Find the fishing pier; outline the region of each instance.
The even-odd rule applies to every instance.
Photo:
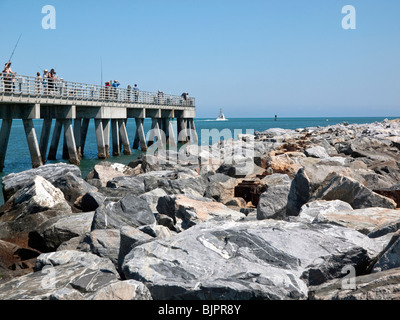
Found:
[[[0,132],[0,171],[3,171],[13,120],[22,118],[33,168],[43,165],[47,159],[56,161],[56,155],[62,134],[63,136],[63,157],[73,164],[79,164],[84,152],[85,144],[90,121],[94,120],[98,154],[98,159],[107,159],[112,151],[112,156],[118,156],[122,153],[130,155],[133,149],[139,149],[145,151],[156,142],[157,148],[176,147],[178,143],[185,143],[189,141],[197,143],[198,139],[193,119],[195,118],[195,99],[191,97],[184,97],[166,94],[102,86],[64,81],[44,82],[41,78],[19,75],[2,75],[0,82],[0,116],[2,120]],[[128,119],[135,119],[135,133],[132,149],[128,137],[127,123]],[[39,140],[34,125],[34,119],[44,119]],[[151,130],[145,134],[143,123],[145,118],[150,118],[152,122]],[[171,119],[177,119],[177,137],[172,125]],[[55,121],[52,132],[53,120]]]

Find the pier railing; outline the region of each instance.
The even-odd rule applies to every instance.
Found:
[[[0,73],[0,95],[8,95],[25,96],[41,98],[56,98],[74,101],[78,100],[87,101],[102,101],[107,102],[130,103],[174,106],[195,107],[195,100],[192,96],[185,99],[181,96],[166,94],[160,92],[156,93],[132,89],[109,87],[83,83],[67,81],[59,79],[53,79],[20,75]]]

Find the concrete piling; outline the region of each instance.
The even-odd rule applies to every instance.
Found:
[[[12,119],[3,119],[0,131],[0,172],[2,172],[4,168],[4,165],[7,148],[11,131],[12,123]]]
[[[39,144],[40,151],[42,158],[42,160],[45,164],[46,160],[46,157],[48,146],[50,135],[51,133],[52,119],[45,118],[43,122]]]
[[[32,119],[23,119],[23,123],[24,127],[29,150],[31,157],[32,163],[32,167],[35,168],[39,167],[39,166],[43,165],[42,157],[41,157],[39,145],[38,143],[36,134]]]
[[[71,164],[79,165],[80,161],[77,151],[76,143],[75,142],[74,131],[72,125],[72,120],[68,119],[63,120],[64,128],[64,136],[67,148],[68,154],[68,159]]]
[[[104,137],[104,132],[103,128],[102,121],[101,119],[95,119],[95,128],[96,136],[98,151],[98,158],[101,159],[106,159],[106,155]]]
[[[56,119],[55,126],[54,126],[52,138],[48,155],[48,159],[51,160],[56,160],[57,151],[61,134],[62,128],[62,122],[60,119]]]

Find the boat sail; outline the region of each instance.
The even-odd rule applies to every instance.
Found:
[[[224,115],[222,111],[222,109],[220,109],[220,113],[218,117],[218,118],[215,119],[218,121],[223,121],[227,120]]]

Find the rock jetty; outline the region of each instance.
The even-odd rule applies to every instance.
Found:
[[[106,300],[241,299],[295,300],[368,299],[399,299],[400,255],[400,120],[385,121],[367,124],[347,124],[291,130],[275,128],[249,135],[239,135],[237,140],[224,140],[209,146],[186,144],[177,151],[160,150],[142,155],[128,165],[101,162],[84,178],[76,165],[50,164],[34,169],[5,176],[2,181],[5,202],[0,208],[0,300],[24,300],[37,299],[60,300]]]

